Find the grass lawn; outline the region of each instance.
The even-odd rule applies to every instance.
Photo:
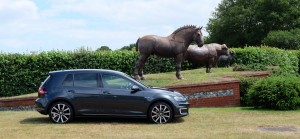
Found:
[[[189,116],[181,118],[169,124],[158,125],[149,123],[143,119],[116,119],[94,118],[84,118],[76,119],[72,123],[66,124],[55,124],[51,123],[47,116],[41,115],[35,111],[0,111],[0,139],[13,138],[41,138],[45,139],[50,138],[123,138],[206,138],[218,138],[222,139],[231,138],[239,138],[244,139],[251,138],[255,139],[260,138],[265,139],[300,138],[300,111],[283,111],[255,110],[248,108],[231,107],[229,108],[191,108]],[[284,127],[296,129],[295,131],[263,131],[259,129],[263,127]]]
[[[182,80],[178,80],[175,75],[175,72],[171,72],[154,74],[148,74],[144,75],[146,79],[147,80],[142,81],[143,83],[147,85],[159,87],[166,86],[176,85],[191,84],[207,82],[215,82],[223,80],[230,80],[230,78],[225,79],[224,77],[235,77],[240,76],[243,74],[248,73],[246,72],[233,71],[232,68],[212,68],[212,73],[207,73],[205,72],[205,68],[199,68],[201,69],[188,70],[182,71],[181,74],[183,75],[184,79]]]

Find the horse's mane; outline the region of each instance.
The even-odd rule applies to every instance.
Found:
[[[172,34],[175,34],[180,31],[184,29],[191,28],[196,28],[196,25],[186,25],[184,26],[179,28],[175,30]]]

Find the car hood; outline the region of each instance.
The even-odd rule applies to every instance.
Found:
[[[166,88],[154,87],[152,87],[150,88],[156,91],[154,92],[166,94],[168,95],[179,96],[184,96],[182,94],[176,91]]]

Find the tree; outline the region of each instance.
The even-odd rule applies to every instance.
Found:
[[[286,31],[270,31],[267,36],[268,37],[264,38],[262,42],[265,44],[270,46],[279,48],[284,49],[288,49],[299,50],[300,48],[300,29],[292,29],[294,30]]]
[[[111,51],[111,49],[107,46],[102,46],[95,51]]]
[[[260,45],[262,40],[265,38],[270,31],[279,30],[289,30],[297,28],[300,28],[300,0],[248,0],[250,1],[242,0],[223,0],[216,9],[217,10],[213,13],[213,17],[209,19],[209,23],[207,25],[207,29],[209,36],[206,43],[215,42],[220,43],[224,43],[231,47],[239,47],[247,45]]]
[[[136,44],[131,44],[128,46],[124,46],[119,50],[127,50],[132,51],[130,50],[135,50]]]

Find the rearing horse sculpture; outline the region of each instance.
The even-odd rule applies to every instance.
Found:
[[[184,26],[174,31],[173,33],[166,37],[161,37],[154,35],[150,35],[142,36],[144,37],[138,39],[136,43],[136,49],[140,54],[139,58],[136,63],[134,71],[134,78],[138,80],[140,75],[142,81],[143,79],[144,81],[143,73],[143,69],[146,61],[148,57],[152,54],[154,54],[161,57],[170,58],[175,58],[176,66],[176,76],[179,80],[183,78],[181,74],[180,73],[181,67],[181,63],[183,62],[187,49],[192,42],[195,41],[200,48],[203,44],[204,42],[203,40],[203,36],[201,31],[202,27],[197,27],[193,25],[187,25],[189,26]]]

